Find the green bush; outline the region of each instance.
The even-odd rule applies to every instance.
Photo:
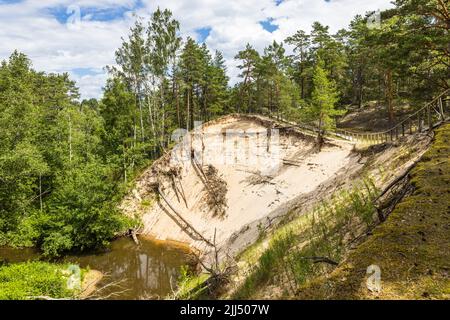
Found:
[[[28,262],[18,264],[6,265],[0,267],[0,300],[24,300],[39,296],[46,296],[54,298],[69,298],[74,296],[75,292],[67,289],[67,276],[63,274],[63,270],[67,267],[63,265],[52,264],[44,262]]]
[[[131,222],[118,211],[116,198],[119,193],[116,186],[110,177],[112,171],[106,166],[94,160],[83,166],[71,168],[56,179],[57,190],[49,196],[45,203],[42,211],[37,209],[30,210],[20,221],[15,229],[6,233],[0,233],[0,244],[18,247],[28,247],[35,246],[40,248],[45,256],[52,257],[57,257],[69,251],[95,250],[106,246],[116,233],[130,226]]]
[[[120,231],[125,221],[116,208],[116,204],[113,200],[116,190],[113,182],[108,178],[109,168],[94,161],[81,168],[70,169],[67,174],[58,179],[58,190],[49,198],[47,210],[37,215],[40,236],[39,243],[45,255],[52,256],[58,256],[62,253],[74,249],[81,251],[89,249],[96,249],[107,245],[116,232]]]

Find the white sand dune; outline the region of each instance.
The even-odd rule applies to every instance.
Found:
[[[187,243],[203,252],[207,251],[209,246],[192,232],[186,232],[174,213],[173,208],[199,233],[212,243],[216,232],[216,242],[223,252],[228,251],[233,255],[250,242],[256,239],[258,231],[257,221],[263,221],[267,217],[285,213],[290,209],[289,203],[303,195],[310,194],[321,184],[337,175],[340,170],[349,164],[352,145],[347,144],[327,143],[319,153],[312,137],[300,134],[292,130],[268,131],[268,126],[274,127],[275,123],[261,117],[229,116],[207,124],[192,134],[192,144],[185,140],[185,148],[180,144],[175,147],[170,155],[170,161],[156,163],[137,180],[136,188],[124,202],[121,207],[130,214],[140,212],[144,224],[143,233],[153,236],[161,240],[173,240]],[[218,171],[219,176],[226,182],[228,190],[226,194],[227,210],[223,217],[215,217],[205,201],[208,192],[188,156],[191,147],[195,150],[196,160],[204,170],[209,165],[213,165]],[[161,174],[159,180],[160,188],[170,203],[172,209],[163,201],[154,201],[151,206],[142,206],[143,199],[155,199],[149,186],[163,166],[178,169],[178,176],[173,179]]]

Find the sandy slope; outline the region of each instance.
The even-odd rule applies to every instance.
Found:
[[[313,138],[299,134],[291,130],[268,131],[267,127],[276,125],[263,118],[229,116],[208,124],[197,130],[192,136],[192,143],[186,139],[176,147],[164,162],[156,163],[139,178],[135,189],[122,205],[123,210],[130,214],[135,213],[141,214],[144,225],[143,232],[162,240],[173,240],[185,242],[202,251],[207,251],[209,247],[202,240],[183,231],[172,210],[162,201],[157,201],[149,185],[155,181],[158,172],[176,168],[180,174],[172,180],[165,175],[160,175],[159,181],[161,189],[172,205],[185,220],[207,239],[212,242],[216,231],[216,243],[223,248],[222,253],[228,251],[233,255],[258,236],[258,221],[262,221],[267,217],[282,214],[289,210],[288,203],[314,191],[321,184],[337,176],[338,172],[349,164],[352,145],[326,144],[319,153],[316,149]],[[208,192],[188,156],[191,146],[195,150],[196,160],[206,171],[207,165],[213,165],[227,185],[228,191],[226,195],[227,205],[226,214],[222,217],[214,217],[205,200]],[[149,200],[153,199],[152,205],[148,205]]]

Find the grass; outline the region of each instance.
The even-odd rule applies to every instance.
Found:
[[[0,267],[0,300],[28,300],[38,296],[46,296],[54,298],[74,298],[78,292],[68,289],[67,285],[68,275],[66,271],[69,265],[62,265],[44,262],[37,262],[32,262],[4,265]]]
[[[149,208],[149,207],[153,206],[154,202],[153,199],[143,199],[141,202],[141,206],[145,208]]]
[[[276,231],[271,238],[266,249],[259,256],[257,251],[261,249],[261,245],[257,243],[240,255],[240,260],[247,260],[249,265],[256,265],[251,273],[234,293],[232,299],[244,299],[253,298],[258,291],[271,285],[275,285],[284,289],[284,296],[291,296],[297,293],[300,287],[318,275],[326,273],[335,267],[330,263],[318,263],[317,258],[326,258],[330,261],[340,261],[345,253],[346,244],[355,238],[359,233],[353,230],[366,230],[373,224],[375,211],[371,200],[375,197],[378,192],[370,180],[364,180],[362,184],[349,191],[341,191],[328,202],[324,202],[311,212],[296,219]]]
[[[301,288],[297,297],[308,299],[371,299],[375,298],[388,299],[450,299],[450,281],[448,275],[450,268],[450,252],[449,248],[450,238],[449,226],[450,212],[450,166],[449,162],[450,144],[450,124],[446,124],[437,130],[432,146],[424,155],[419,163],[411,172],[411,182],[415,188],[414,193],[400,202],[385,222],[374,229],[372,236],[349,255],[345,262],[328,277],[319,278]],[[370,292],[365,286],[367,266],[377,264],[381,270],[381,292],[377,293]]]
[[[174,294],[172,298],[186,300],[193,300],[202,298],[207,288],[204,283],[209,279],[210,275],[206,273],[202,273],[198,274],[193,273],[189,266],[183,266],[180,273],[180,277],[178,281],[178,289]]]

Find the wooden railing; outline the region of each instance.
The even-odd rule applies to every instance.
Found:
[[[377,144],[390,141],[395,141],[404,136],[426,131],[431,129],[437,125],[449,119],[450,115],[450,89],[447,89],[420,109],[414,112],[394,126],[388,130],[377,132],[356,132],[337,128],[331,131],[325,132],[325,136],[329,138],[342,139],[353,142],[365,144]],[[270,115],[267,116],[288,126],[297,128],[310,135],[317,135],[319,131],[318,128],[311,125],[291,121]]]
[[[346,140],[366,144],[376,144],[391,141],[396,141],[401,137],[430,130],[440,123],[449,119],[450,113],[450,101],[449,99],[450,89],[447,89],[420,109],[414,112],[393,127],[387,130],[379,132],[355,132],[339,129],[326,133],[329,135],[342,138]]]

